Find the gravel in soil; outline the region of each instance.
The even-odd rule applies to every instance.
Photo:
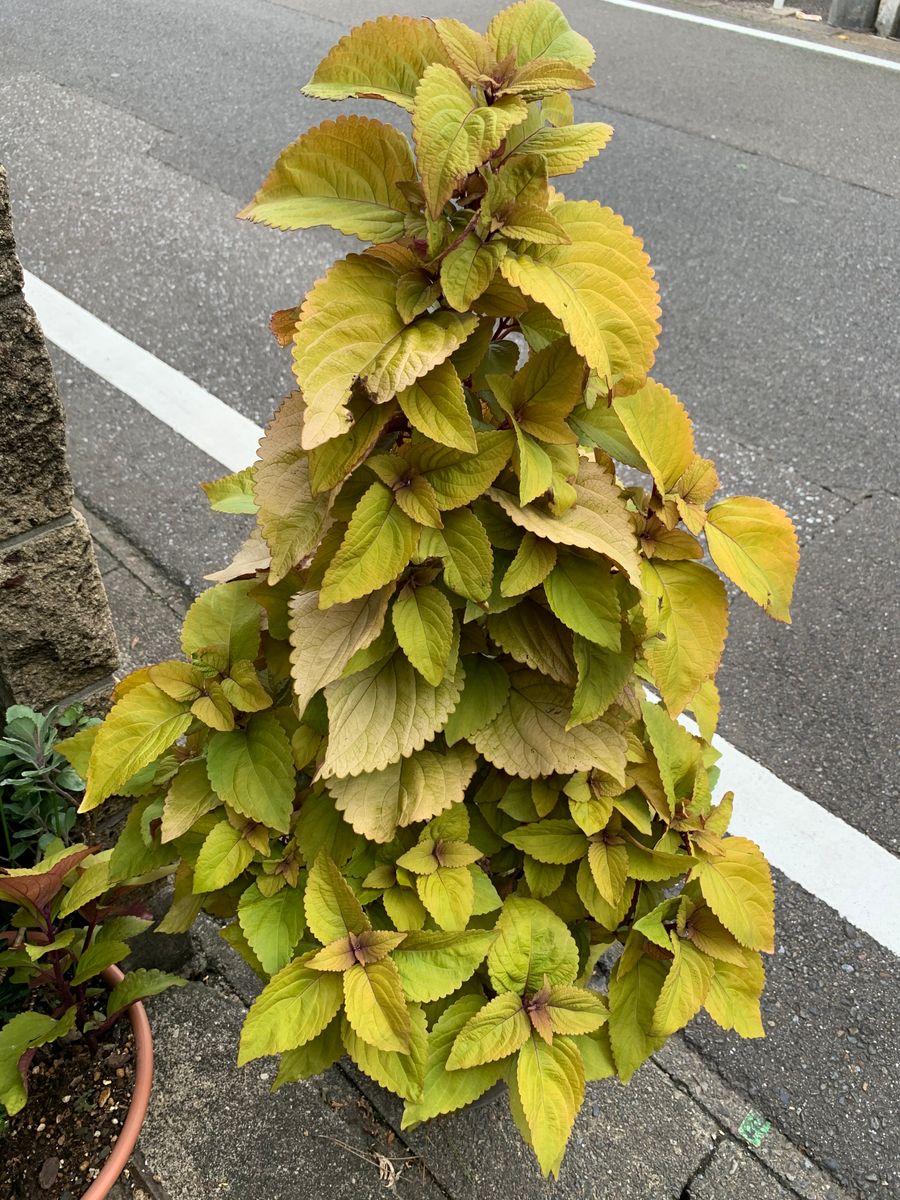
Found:
[[[34,1057],[29,1075],[29,1099],[24,1109],[12,1119],[0,1134],[0,1196],[5,1200],[79,1200],[106,1161],[124,1123],[132,1097],[134,1074],[134,1043],[129,1021],[123,1020],[107,1033],[94,1056],[83,1041],[51,1045]]]

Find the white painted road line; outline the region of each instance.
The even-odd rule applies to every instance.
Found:
[[[600,0],[604,3],[721,30],[737,33],[754,38],[840,58],[855,62],[900,72],[900,61],[879,57],[827,44],[802,39],[754,27],[731,23],[702,15],[645,3],[640,0]]]
[[[134,343],[29,272],[25,272],[25,296],[37,313],[48,338],[62,350],[132,399],[187,440],[232,471],[240,470],[254,460],[262,429],[187,377]]]
[[[732,831],[758,842],[772,865],[900,957],[900,860],[718,736],[713,741],[722,756],[720,790],[733,790],[736,796]],[[49,340],[231,471],[239,470],[253,461],[262,430],[191,380],[135,344],[53,288],[26,272],[26,295],[35,310]]]

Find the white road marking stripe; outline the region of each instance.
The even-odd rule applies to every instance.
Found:
[[[254,460],[262,429],[189,378],[128,339],[70,299],[29,272],[25,272],[25,296],[37,313],[48,338],[61,349],[136,402],[187,440],[232,471],[240,470]]]
[[[640,0],[602,0],[602,2],[629,9],[645,12],[695,24],[737,33],[762,40],[773,42],[890,70],[900,71],[900,61],[870,55],[840,47],[802,39],[758,28],[736,24],[697,14],[645,3]]]
[[[900,957],[900,859],[787,784],[718,736],[713,743],[721,753],[721,788],[736,792],[732,831],[756,841],[774,866]],[[190,442],[234,472],[252,462],[262,430],[182,374],[161,361],[34,276],[26,272],[26,295],[37,313],[47,338],[91,371],[116,387]]]

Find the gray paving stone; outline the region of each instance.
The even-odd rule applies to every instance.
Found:
[[[124,675],[137,667],[157,662],[170,657],[182,657],[179,642],[180,616],[124,567],[118,566],[103,577],[120,648],[120,674]]]
[[[791,1193],[743,1148],[727,1140],[719,1146],[710,1162],[696,1179],[691,1182],[686,1193],[686,1200],[789,1200]]]
[[[614,1081],[590,1084],[557,1182],[543,1180],[530,1151],[526,1148],[512,1122],[505,1094],[481,1107],[441,1117],[403,1134],[412,1149],[422,1157],[441,1185],[454,1200],[486,1197],[497,1192],[525,1200],[677,1200],[712,1148],[718,1132],[716,1124],[652,1062],[641,1068],[627,1088]],[[375,1106],[399,1128],[400,1102],[348,1065],[347,1069]]]
[[[153,999],[148,1006],[154,1037],[156,1072],[149,1113],[138,1145],[147,1168],[160,1182],[168,1200],[211,1200],[218,1196],[241,1200],[372,1200],[385,1194],[384,1178],[395,1172],[398,1178],[392,1193],[407,1200],[441,1200],[443,1194],[420,1162],[415,1160],[341,1072],[332,1070],[318,1080],[287,1087],[272,1097],[269,1090],[275,1073],[272,1060],[253,1063],[240,1070],[234,1064],[244,1009],[238,1000],[196,982]]]

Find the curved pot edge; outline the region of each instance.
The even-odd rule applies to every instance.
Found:
[[[128,1014],[134,1036],[136,1069],[132,1097],[125,1122],[100,1173],[83,1194],[80,1200],[104,1200],[124,1169],[134,1150],[147,1113],[153,1080],[153,1047],[151,1030],[144,1006],[139,1000],[128,1007]],[[111,966],[103,972],[104,981],[111,987],[122,980],[123,974],[117,967]]]

